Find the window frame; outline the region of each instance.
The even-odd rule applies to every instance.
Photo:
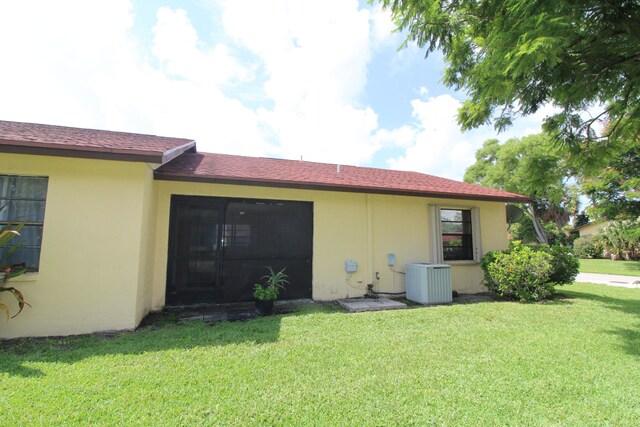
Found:
[[[41,231],[37,244],[29,245],[25,245],[22,247],[37,250],[37,265],[33,266],[27,266],[27,273],[32,273],[36,274],[40,271],[43,238],[44,234],[44,227],[46,211],[46,205],[49,188],[49,177],[36,175],[24,175],[0,173],[0,177],[24,179],[41,179],[45,181],[45,190],[43,198],[29,197],[0,197],[0,207],[6,201],[21,202],[43,202],[41,221],[25,221],[18,218],[13,218],[9,217],[5,220],[0,219],[0,228],[15,226],[20,224],[24,224],[23,231],[29,227],[40,227]],[[15,241],[11,243],[16,243],[20,241],[20,236]]]
[[[430,258],[433,263],[462,264],[478,264],[482,258],[481,230],[479,208],[475,206],[446,205],[429,205],[430,233]],[[460,260],[444,260],[444,247],[441,214],[441,210],[451,210],[470,211],[471,222],[470,220],[473,258]]]

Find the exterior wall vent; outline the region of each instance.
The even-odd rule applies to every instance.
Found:
[[[405,269],[406,273],[406,299],[422,304],[435,304],[452,303],[451,265],[444,264],[412,263],[414,264],[407,264]]]

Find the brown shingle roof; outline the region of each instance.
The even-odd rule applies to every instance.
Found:
[[[186,153],[155,170],[155,179],[227,183],[251,185],[343,191],[466,199],[523,202],[530,201],[527,197],[503,191],[415,172],[348,166],[340,166],[338,172],[338,165],[266,158],[259,158],[207,153]]]
[[[120,132],[75,128],[40,124],[0,121],[0,152],[95,158],[131,161],[139,161],[155,163],[165,163],[186,151],[195,148],[194,140]]]

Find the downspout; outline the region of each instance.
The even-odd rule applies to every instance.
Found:
[[[368,272],[367,283],[373,287],[375,278],[374,274],[373,257],[374,259],[373,250],[373,234],[372,207],[370,198],[370,194],[366,194],[367,225],[367,256]]]

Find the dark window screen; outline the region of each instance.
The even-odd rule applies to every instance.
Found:
[[[9,244],[0,248],[0,265],[6,265],[23,264],[32,271],[37,271],[39,267],[45,208],[48,183],[48,178],[43,177],[0,175],[0,230],[6,228],[11,229],[20,224],[25,224],[19,236],[12,239]],[[18,244],[18,249],[11,249]]]
[[[179,280],[184,282],[186,286],[193,289],[210,287],[214,284],[216,258],[218,227],[218,216],[216,211],[204,206],[180,206],[177,210],[177,215],[185,220],[177,224],[180,228],[176,244],[179,257],[185,261],[179,264],[176,274]]]
[[[223,208],[221,203],[211,203],[201,198],[192,198],[181,197],[172,199],[172,207],[170,224],[170,244],[168,262],[167,289],[166,299],[168,304],[186,304],[212,302],[216,289],[219,259],[219,239]]]
[[[266,265],[277,271],[284,268],[291,282],[280,295],[279,299],[311,298],[311,274],[313,219],[313,204],[306,202],[183,196],[173,196],[167,286],[167,300],[168,304],[211,303],[247,301],[253,300],[253,287],[267,272]]]
[[[291,282],[281,294],[279,299],[311,298],[312,212],[312,204],[302,202],[241,200],[229,200],[226,207],[224,228],[225,234],[222,269],[222,299],[230,301],[251,300],[254,286],[267,271],[266,266],[270,266],[276,271],[284,268]]]

